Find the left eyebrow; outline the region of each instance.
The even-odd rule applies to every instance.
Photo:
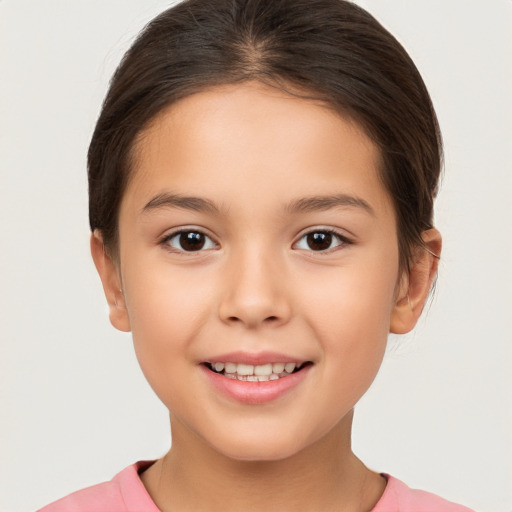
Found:
[[[290,213],[304,213],[316,211],[323,211],[338,207],[349,207],[360,208],[375,217],[375,212],[368,202],[363,199],[353,196],[345,194],[333,194],[335,195],[315,196],[307,197],[295,200],[288,204],[285,210]]]
[[[152,198],[142,209],[141,213],[145,213],[162,208],[176,208],[214,214],[220,214],[222,209],[209,199],[191,196],[185,196],[178,194],[161,193]]]

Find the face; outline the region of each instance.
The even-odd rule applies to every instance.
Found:
[[[320,439],[343,421],[374,379],[382,359],[397,299],[399,276],[396,222],[391,201],[378,176],[379,154],[377,148],[354,122],[341,117],[326,107],[256,83],[220,87],[185,98],[164,111],[137,140],[134,173],[121,204],[119,259],[116,270],[124,295],[111,318],[118,328],[132,331],[137,358],[151,386],[171,412],[171,419],[221,453],[240,460],[271,460],[291,456]]]

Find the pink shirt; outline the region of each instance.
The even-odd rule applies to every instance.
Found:
[[[110,481],[92,486],[73,493],[39,510],[38,512],[160,512],[148,493],[139,477],[139,473],[151,465],[155,461],[139,461],[120,472]],[[388,481],[384,494],[371,512],[473,512],[469,509],[445,500],[433,494],[419,490],[411,489],[399,480],[388,475],[385,475]]]

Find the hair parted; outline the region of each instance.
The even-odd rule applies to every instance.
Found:
[[[382,157],[381,178],[394,204],[396,214],[401,266],[408,267],[413,248],[422,245],[422,231],[433,227],[433,204],[437,191],[442,164],[442,143],[437,119],[426,87],[415,65],[400,43],[365,10],[345,0],[185,0],[160,14],[146,26],[123,58],[113,77],[91,140],[88,157],[90,227],[101,231],[106,248],[115,253],[118,241],[118,216],[120,204],[133,168],[133,147],[137,136],[159,112],[179,99],[213,86],[257,80],[303,97],[318,99],[357,122],[378,146]]]

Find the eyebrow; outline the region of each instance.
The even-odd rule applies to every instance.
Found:
[[[314,196],[297,199],[291,202],[285,207],[285,211],[290,214],[297,213],[305,213],[317,211],[324,211],[338,207],[350,207],[359,208],[374,216],[375,212],[368,202],[363,199],[353,196],[345,194],[336,194],[332,195]],[[212,214],[220,214],[225,210],[212,201],[208,199],[192,196],[186,196],[178,194],[162,193],[152,198],[142,209],[142,213],[144,213],[163,208],[177,208]]]
[[[335,195],[314,196],[302,198],[291,202],[286,208],[286,211],[290,213],[305,213],[315,211],[323,211],[338,207],[353,207],[362,209],[375,217],[375,212],[368,202],[361,198],[345,194],[333,194]]]
[[[218,214],[220,213],[222,209],[209,199],[191,196],[185,196],[178,194],[161,193],[152,198],[142,209],[142,213],[150,212],[150,211],[163,208],[177,208],[207,213]]]

